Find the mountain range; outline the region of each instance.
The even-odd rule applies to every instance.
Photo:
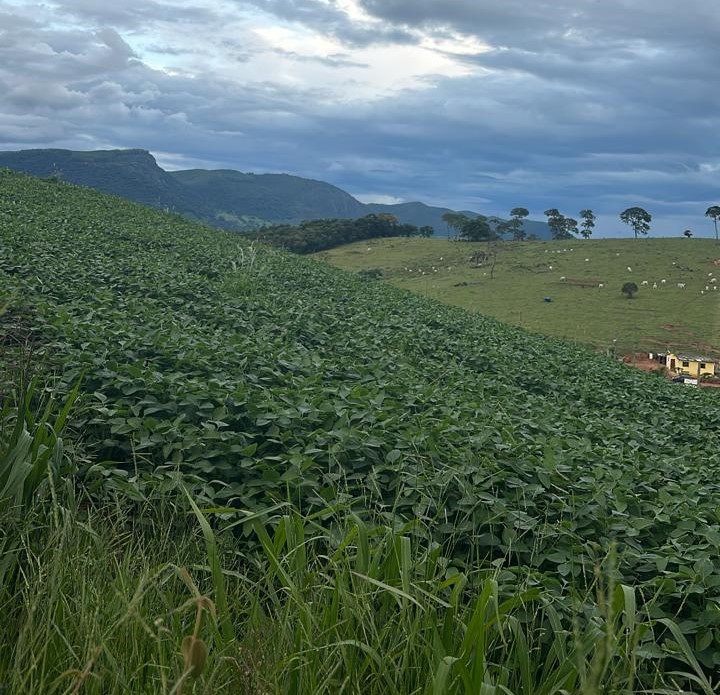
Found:
[[[233,170],[209,170],[199,169],[167,171],[160,167],[150,152],[140,149],[84,151],[56,149],[33,149],[0,152],[0,166],[40,177],[56,176],[66,181],[124,197],[143,204],[175,212],[217,227],[238,231],[257,229],[268,224],[296,224],[304,220],[332,218],[358,218],[369,214],[391,213],[402,223],[433,227],[438,234],[447,234],[447,227],[441,216],[453,210],[417,202],[394,204],[364,204],[342,189],[326,182],[285,174],[267,174],[245,173]],[[527,234],[534,234],[540,238],[550,238],[546,223],[526,220],[523,225]],[[478,213],[470,211],[460,211],[474,218]]]

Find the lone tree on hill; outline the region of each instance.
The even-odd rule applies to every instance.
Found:
[[[582,229],[580,232],[584,239],[588,239],[592,234],[595,225],[596,217],[591,209],[582,209],[579,214],[583,220],[582,225]]]
[[[574,238],[568,229],[568,220],[556,209],[548,209],[543,213],[548,219],[548,223],[551,233],[552,239],[557,240],[570,239]],[[573,220],[575,226],[575,230],[577,227],[577,222]]]
[[[714,223],[716,239],[716,242],[720,241],[718,237],[718,221],[720,218],[720,206],[714,205],[706,209],[705,216],[712,218]]]
[[[632,299],[634,295],[638,290],[638,286],[633,282],[627,282],[623,284],[621,289],[621,293],[625,295],[628,299]]]
[[[622,222],[632,227],[636,239],[639,234],[647,235],[650,229],[650,223],[652,218],[651,214],[642,208],[638,207],[632,207],[625,210],[619,215]]]
[[[693,236],[693,232],[689,229],[685,229],[682,235],[689,239],[690,238]]]
[[[523,220],[529,215],[529,211],[525,208],[521,207],[517,207],[510,210],[511,219],[508,224],[509,228],[512,232],[514,241],[515,240],[521,241],[525,239],[526,235],[523,224]]]

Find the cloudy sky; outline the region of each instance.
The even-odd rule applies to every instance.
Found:
[[[521,204],[537,219],[551,206],[570,216],[589,206],[600,214],[600,232],[627,235],[616,215],[627,206],[641,205],[653,213],[655,234],[679,235],[687,226],[699,234],[712,234],[712,224],[703,214],[708,205],[720,203],[720,10],[718,0],[191,0],[40,0],[0,0],[0,150],[45,147],[88,149],[137,147],[150,150],[165,168],[203,167],[291,173],[333,182],[363,200],[387,202],[413,200],[500,215]]]

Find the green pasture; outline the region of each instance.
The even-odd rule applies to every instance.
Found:
[[[476,267],[470,259],[476,251],[488,251],[488,244],[412,238],[389,238],[351,244],[316,255],[320,258],[345,270],[381,269],[386,280],[396,286],[539,332],[589,344],[601,350],[615,346],[618,351],[675,349],[720,354],[720,290],[713,290],[712,276],[720,278],[720,247],[711,239],[614,239],[535,242],[500,242],[493,279],[489,260]],[[637,283],[640,292],[630,301],[619,290],[628,280]],[[603,282],[603,288],[572,285],[572,280]]]

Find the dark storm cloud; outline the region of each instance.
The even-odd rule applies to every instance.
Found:
[[[595,41],[599,37],[608,36],[618,40],[654,40],[673,44],[702,41],[712,41],[720,29],[720,15],[714,0],[687,0],[679,6],[677,0],[540,0],[530,2],[523,0],[412,0],[360,0],[360,5],[372,15],[399,26],[431,29],[438,26],[450,26],[460,31],[482,37],[495,45],[535,45],[539,40],[546,41],[555,37],[583,37],[589,41]]]
[[[60,0],[49,4],[56,10],[58,15],[70,15],[85,23],[91,22],[97,25],[111,25],[117,28],[128,29],[136,29],[153,22],[161,21],[173,23],[193,23],[202,26],[217,19],[219,12],[198,6],[185,6],[170,2],[158,2],[154,0],[144,0],[140,2],[129,0],[102,2],[95,0]]]
[[[329,98],[321,89],[282,88],[272,83],[244,85],[214,77],[204,79],[152,69],[136,58],[134,53],[115,31],[106,29],[94,33],[49,29],[31,33],[0,34],[0,86],[4,94],[0,107],[0,145],[5,149],[53,144],[86,149],[103,146],[133,147],[139,146],[171,152],[184,151],[187,155],[225,161],[234,148],[228,146],[228,135],[243,156],[231,162],[238,166],[246,156],[260,167],[260,153],[265,151],[267,164],[282,169],[293,168],[287,157],[291,147],[297,152],[297,133],[307,127],[308,116],[303,114],[302,104]],[[283,156],[272,156],[281,150]]]
[[[250,4],[265,12],[284,20],[301,23],[339,39],[349,46],[367,46],[377,44],[416,44],[419,39],[417,34],[404,28],[384,25],[367,26],[350,20],[347,14],[336,5],[318,0],[243,0],[243,4]]]
[[[457,136],[469,146],[449,145],[456,154],[453,164],[471,177],[473,169],[486,168],[494,172],[494,182],[481,184],[484,194],[498,204],[512,205],[514,191],[540,208],[552,199],[577,208],[585,197],[609,209],[622,201],[645,198],[662,209],[668,205],[700,207],[719,196],[718,178],[707,171],[707,163],[720,159],[720,92],[715,88],[720,57],[720,9],[711,0],[692,0],[679,8],[675,1],[538,2],[438,1],[361,0],[364,9],[387,23],[410,30],[456,31],[484,42],[490,49],[457,58],[484,71],[486,75],[439,85],[434,95]],[[447,135],[438,137],[437,146],[448,145]]]

